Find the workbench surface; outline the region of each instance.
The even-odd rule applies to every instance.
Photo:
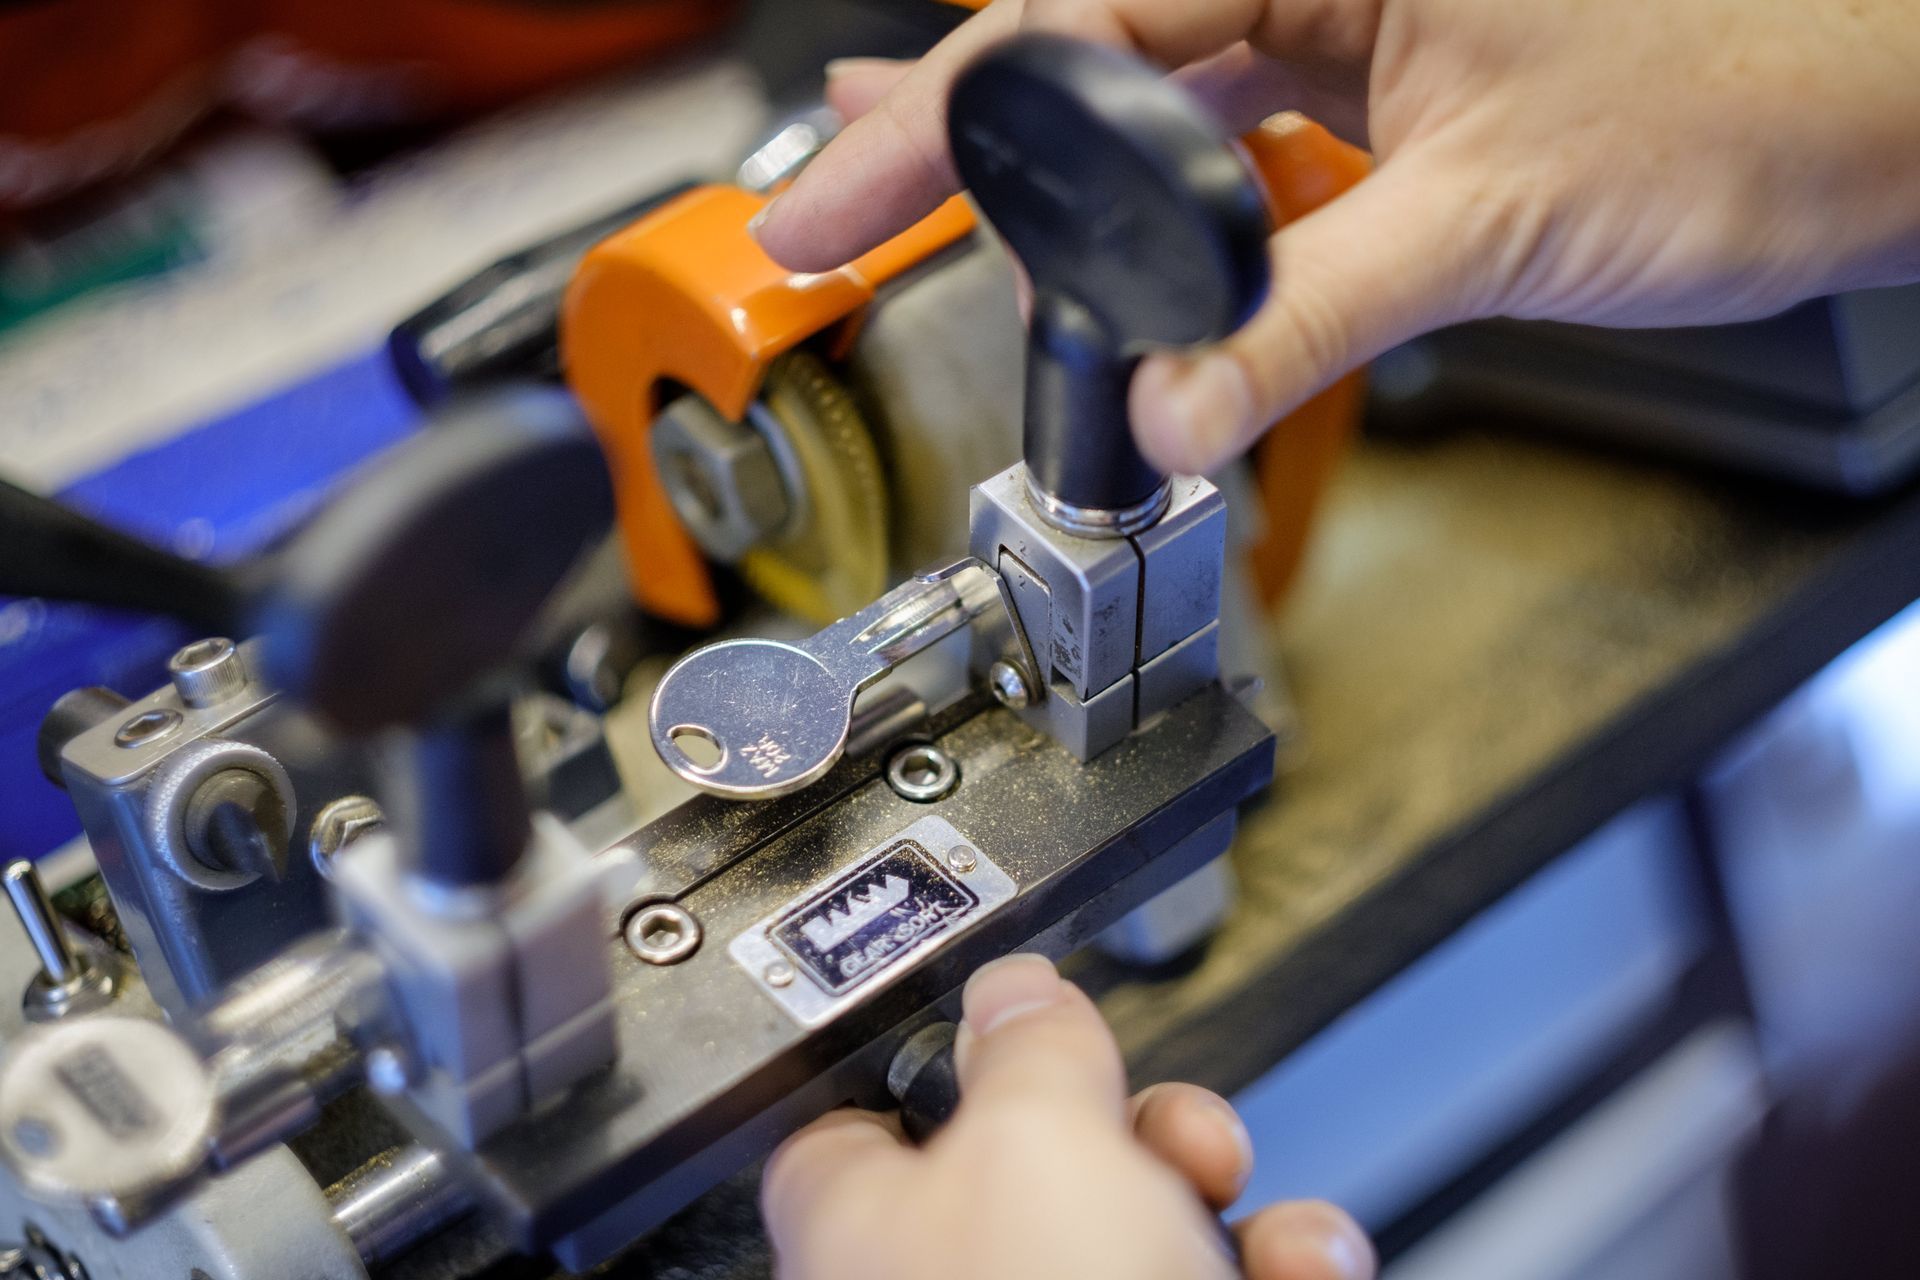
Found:
[[[1235,914],[1194,971],[1158,983],[1120,979],[1099,965],[1088,971],[1140,1083],[1181,1077],[1232,1093],[1633,801],[1687,781],[1726,741],[1920,593],[1920,494],[1853,504],[1510,436],[1463,434],[1418,444],[1363,443],[1338,478],[1297,596],[1279,625],[1279,647],[1303,728],[1294,758],[1272,796],[1247,812],[1233,856],[1241,894]],[[750,1220],[750,1178],[710,1195],[614,1275],[743,1276],[762,1272],[765,1247],[738,1237]]]

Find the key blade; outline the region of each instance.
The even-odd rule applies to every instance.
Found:
[[[657,687],[649,711],[649,729],[656,750],[675,775],[709,793],[740,800],[770,799],[800,790],[826,774],[844,753],[856,689],[802,648],[779,641],[748,639],[721,642],[690,653],[670,668]]]

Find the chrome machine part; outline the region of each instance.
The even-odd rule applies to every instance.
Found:
[[[659,902],[642,905],[629,916],[621,932],[635,957],[649,964],[658,965],[674,964],[693,954],[702,940],[702,930],[696,918],[677,903]]]
[[[326,804],[316,815],[312,824],[309,846],[309,855],[316,869],[324,876],[330,877],[332,859],[352,841],[383,828],[386,819],[377,802],[370,797],[356,794],[341,797]]]
[[[349,1239],[361,1259],[371,1268],[391,1261],[470,1213],[474,1207],[469,1196],[453,1177],[444,1159],[433,1149],[418,1145],[384,1152],[326,1190],[333,1225]]]
[[[611,886],[633,884],[633,855],[626,850],[595,860],[552,814],[535,814],[531,823],[532,837],[510,876],[484,893],[453,898],[432,891],[415,876],[393,831],[370,834],[353,842],[334,858],[332,884],[342,917],[380,960],[404,1058],[387,1105],[424,1139],[475,1146],[613,1058],[615,1051],[608,951]]]
[[[312,735],[258,677],[252,642],[234,649],[203,641],[180,650],[172,663],[197,705],[183,697],[179,679],[68,737],[58,748],[59,769],[83,823],[127,940],[153,997],[175,1017],[187,1017],[222,987],[329,920],[317,872],[307,859],[290,857],[291,837],[313,820],[281,756],[286,747],[305,749]],[[315,807],[350,786],[352,768],[338,759],[304,775]]]
[[[52,1204],[26,1198],[11,1178],[0,1178],[0,1220],[10,1224],[5,1235],[38,1270],[19,1272],[18,1280],[189,1280],[199,1277],[242,1280],[297,1277],[301,1280],[368,1280],[368,1271],[350,1238],[332,1221],[333,1208],[309,1173],[285,1147],[271,1149],[218,1178],[204,1181],[125,1239],[106,1233],[84,1207]],[[0,1267],[0,1276],[15,1280],[15,1274]],[[48,1264],[57,1257],[64,1270]]]
[[[221,1103],[220,1126],[210,1154],[221,1164],[229,1166],[312,1125],[326,1104],[363,1078],[367,1047],[393,1037],[394,1027],[384,969],[367,948],[340,932],[308,938],[232,986],[220,1002],[206,1010],[192,1029],[215,1080]]]
[[[822,778],[844,755],[857,696],[908,659],[986,615],[1010,625],[1014,615],[1002,581],[986,564],[967,558],[897,588],[869,606],[799,644],[759,639],[728,640],[696,651],[675,664],[657,686],[648,716],[655,749],[676,774],[704,791],[734,799],[763,799],[792,793]],[[1006,631],[1016,642],[1012,652],[990,652],[975,660],[982,666],[1004,660],[1035,670],[1019,627]]]
[[[119,961],[103,948],[86,941],[76,948],[32,864],[20,859],[6,866],[3,875],[6,895],[40,964],[22,996],[23,1011],[30,1021],[44,1021],[99,1010],[112,1001],[118,988]]]
[[[670,501],[683,526],[705,553],[724,563],[735,563],[749,551],[773,539],[785,529],[794,510],[770,443],[752,424],[729,421],[698,395],[683,395],[667,406],[655,419],[648,438],[651,450]]]
[[[170,679],[182,702],[191,707],[202,708],[216,705],[238,695],[249,682],[244,657],[234,642],[223,637],[213,637],[193,642],[177,651],[168,661],[167,668]]]
[[[888,762],[886,777],[893,790],[904,799],[919,803],[930,803],[945,796],[959,783],[958,767],[951,757],[934,744],[911,743],[894,752]]]
[[[1043,667],[1045,694],[1019,710],[1025,720],[1089,759],[1218,677],[1219,616],[1227,531],[1226,506],[1218,490],[1205,479],[1181,477],[1172,482],[1169,509],[1153,526],[1127,537],[1091,539],[1065,533],[1044,517],[1029,501],[1024,464],[1018,464],[973,490],[972,551],[977,558],[998,568]]]

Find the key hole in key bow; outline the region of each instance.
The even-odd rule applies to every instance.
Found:
[[[710,773],[720,768],[726,758],[726,750],[711,731],[699,725],[680,725],[673,727],[668,736],[674,746],[694,770],[703,773]]]

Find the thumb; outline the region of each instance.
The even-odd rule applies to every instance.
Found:
[[[1390,347],[1433,329],[1482,314],[1501,283],[1486,268],[1497,259],[1502,218],[1496,209],[1476,203],[1473,186],[1415,156],[1400,156],[1327,205],[1280,230],[1271,241],[1273,285],[1269,298],[1239,332],[1202,352],[1152,356],[1142,363],[1131,388],[1130,411],[1137,440],[1148,459],[1166,471],[1188,474],[1208,472],[1248,447],[1266,428],[1342,375]]]
[[[1009,1104],[1024,1108],[1037,1107],[1055,1116],[1080,1115],[1121,1128],[1125,1117],[1125,1073],[1117,1045],[1092,1001],[1078,988],[1060,978],[1050,962],[1036,955],[1016,955],[987,965],[973,975],[963,994],[964,1018],[954,1047],[963,1100],[955,1124],[964,1123],[966,1116]]]

